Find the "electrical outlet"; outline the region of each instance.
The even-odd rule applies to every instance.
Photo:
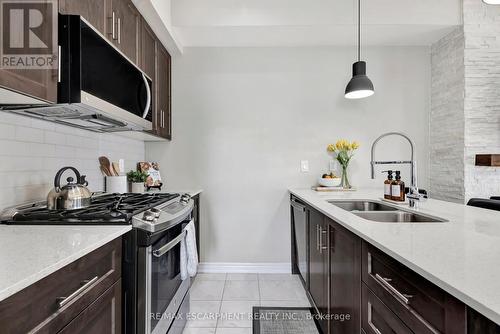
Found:
[[[307,160],[301,160],[301,172],[309,172],[309,161]]]

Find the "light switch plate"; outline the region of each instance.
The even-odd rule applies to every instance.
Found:
[[[309,172],[309,161],[307,160],[301,160],[301,172]]]

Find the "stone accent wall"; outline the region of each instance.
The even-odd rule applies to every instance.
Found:
[[[500,6],[486,5],[482,1],[470,0],[464,0],[465,70],[465,103],[464,107],[465,121],[465,198],[478,197],[488,197],[492,195],[500,195],[500,168],[475,167],[475,153],[500,153]]]
[[[476,167],[474,163],[476,153],[500,153],[500,6],[487,5],[477,0],[463,0],[463,16],[464,24],[432,46],[432,87],[430,129],[430,190],[433,198],[462,202],[474,197],[487,197],[500,194],[500,168]]]
[[[457,202],[464,202],[464,98],[465,82],[464,53],[464,36],[462,27],[460,27],[431,46],[431,78],[432,82],[431,89],[430,141],[430,196],[434,198]]]

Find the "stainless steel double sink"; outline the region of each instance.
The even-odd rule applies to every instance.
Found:
[[[350,212],[360,217],[374,222],[397,223],[438,223],[447,222],[447,220],[429,215],[415,212],[409,210],[405,210],[396,206],[386,204],[380,201],[364,200],[330,200],[329,203],[340,208]]]

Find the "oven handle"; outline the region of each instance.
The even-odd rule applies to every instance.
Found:
[[[172,249],[175,246],[183,240],[186,234],[186,230],[182,230],[184,231],[180,234],[174,239],[165,245],[158,249],[152,252],[153,255],[158,258],[162,256]]]

